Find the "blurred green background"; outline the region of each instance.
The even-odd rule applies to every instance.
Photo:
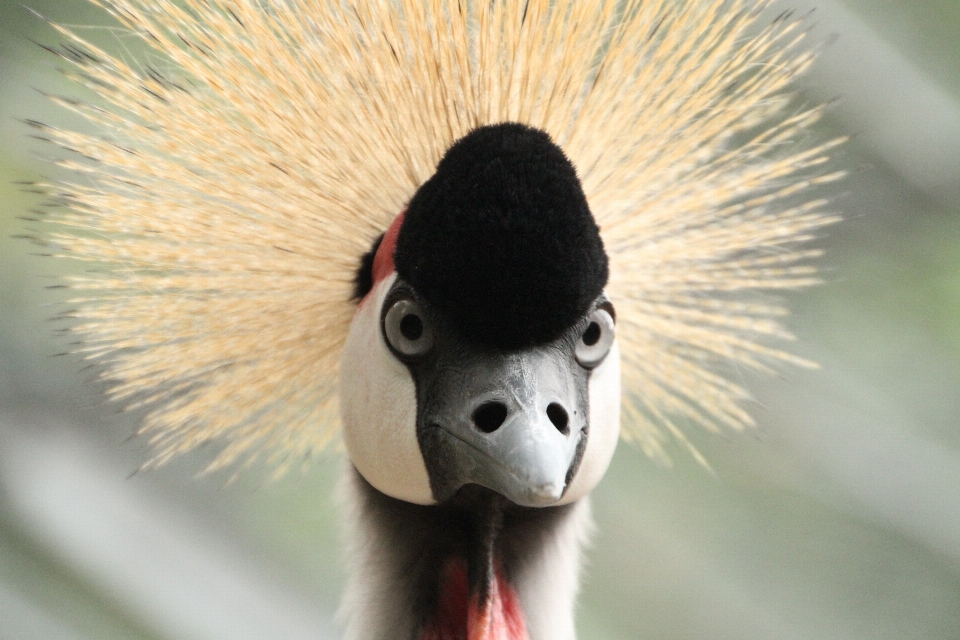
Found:
[[[623,445],[607,478],[593,496],[598,526],[578,613],[581,639],[960,639],[960,4],[955,0],[808,2],[777,3],[808,12],[815,39],[829,44],[801,87],[808,102],[836,100],[818,135],[855,134],[836,160],[852,174],[828,193],[846,218],[823,239],[826,286],[790,296],[797,351],[822,363],[820,372],[786,371],[780,380],[748,381],[756,396],[757,431],[723,438],[692,434],[716,471],[712,476],[677,450],[674,469],[660,467]],[[146,455],[144,443],[129,439],[137,416],[113,413],[76,357],[52,357],[69,348],[48,323],[64,293],[52,288],[65,265],[35,255],[37,247],[16,238],[41,198],[13,183],[50,174],[44,158],[56,152],[31,139],[22,118],[70,123],[40,92],[73,92],[57,74],[57,60],[30,42],[57,43],[55,32],[12,0],[0,0],[0,639],[137,639],[337,638],[333,615],[344,579],[333,490],[342,463],[335,455],[276,483],[256,471],[229,485],[224,477],[198,477],[203,452],[154,473],[134,474]],[[29,5],[60,23],[90,27],[88,35],[111,46],[124,46],[101,11],[78,0],[27,0]]]

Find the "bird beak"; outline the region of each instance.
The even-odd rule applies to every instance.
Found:
[[[560,500],[576,469],[586,438],[586,373],[568,356],[558,350],[545,347],[520,353],[500,355],[484,354],[445,370],[443,375],[436,376],[424,395],[429,401],[420,431],[421,447],[434,470],[431,474],[432,489],[438,502],[444,501],[466,484],[477,484],[497,492],[515,504],[534,507],[547,506]]]

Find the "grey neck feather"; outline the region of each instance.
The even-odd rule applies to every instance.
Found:
[[[445,506],[420,506],[390,498],[371,487],[349,463],[340,482],[339,497],[345,516],[350,578],[338,617],[345,628],[345,640],[418,640],[425,621],[434,610],[441,566],[452,553],[468,557],[478,541],[477,531],[489,531],[482,520],[484,514],[471,510],[471,496]],[[504,574],[518,594],[531,640],[575,640],[573,612],[578,589],[582,550],[593,528],[588,499],[570,505],[544,508],[507,507],[500,515],[494,545]]]

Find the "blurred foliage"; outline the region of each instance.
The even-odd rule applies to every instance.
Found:
[[[892,0],[843,0],[843,4],[852,9],[917,64],[932,74],[938,82],[951,89],[954,95],[960,95],[960,39],[957,32],[960,27],[960,3],[955,0],[924,0],[914,1]]]

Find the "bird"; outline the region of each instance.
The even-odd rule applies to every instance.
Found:
[[[651,458],[667,461],[670,441],[708,465],[684,433],[694,424],[713,432],[753,427],[748,391],[735,379],[744,371],[771,373],[780,365],[815,366],[769,342],[793,339],[780,320],[788,312],[772,294],[819,283],[811,240],[840,218],[816,189],[843,176],[830,162],[843,137],[820,140],[811,130],[827,106],[803,104],[791,83],[816,60],[802,16],[773,12],[764,0],[480,0],[92,0],[116,19],[123,51],[107,51],[66,26],[54,25],[65,42],[49,49],[69,63],[65,72],[93,97],[50,96],[88,122],[82,130],[30,122],[65,151],[58,163],[71,177],[43,184],[53,201],[43,233],[58,256],[96,266],[70,279],[72,329],[81,355],[99,364],[111,398],[146,412],[139,431],[153,446],[152,468],[209,442],[218,447],[209,470],[243,470],[260,463],[281,473],[332,447],[346,453],[340,488],[352,570],[339,616],[350,640],[573,640],[580,567],[593,529],[588,496],[603,478],[619,440],[630,440]]]

